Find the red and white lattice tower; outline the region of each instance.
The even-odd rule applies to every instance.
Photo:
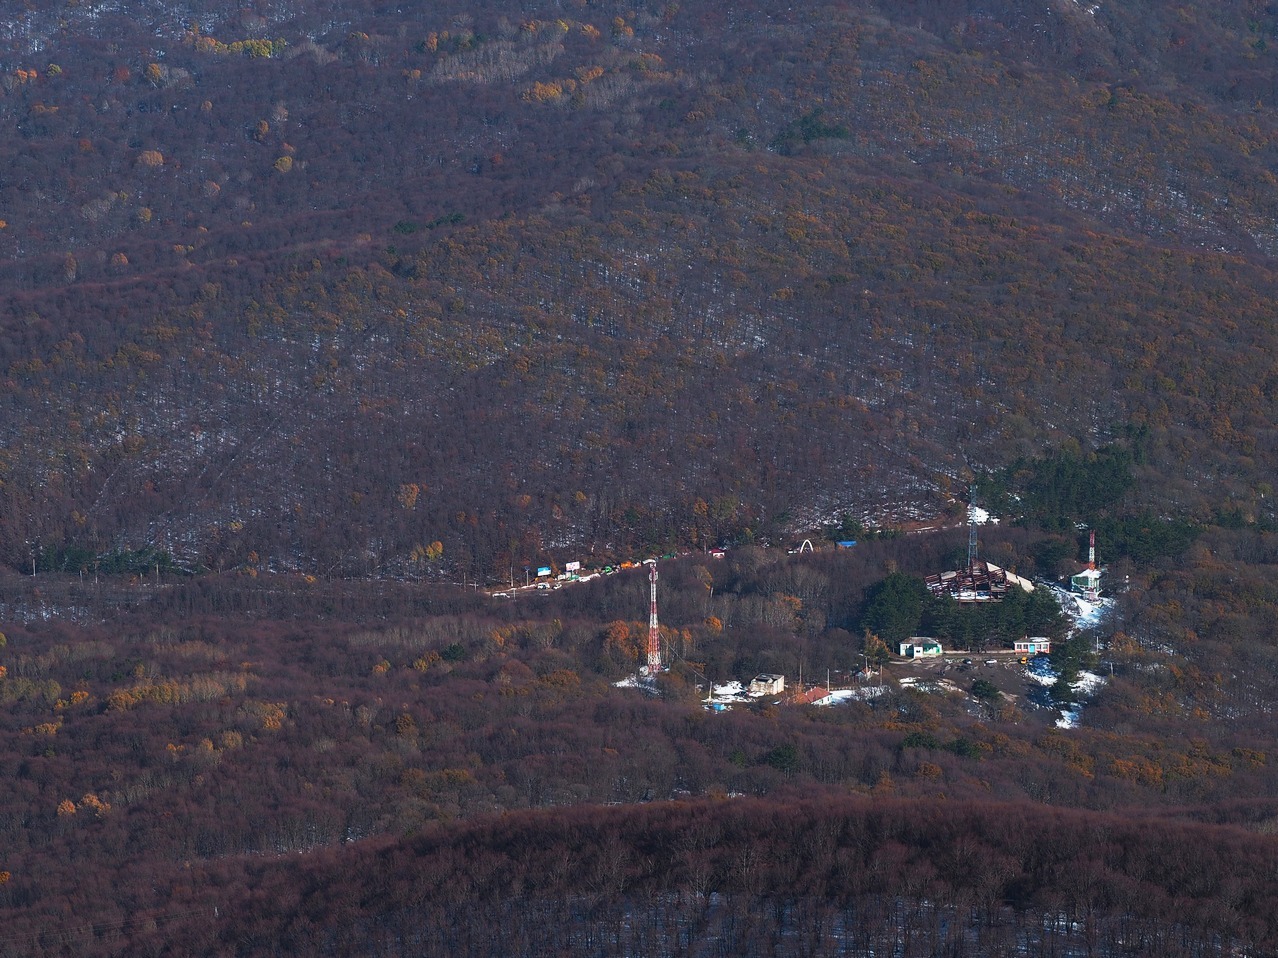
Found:
[[[647,665],[649,674],[654,674],[661,670],[661,654],[657,606],[657,587],[658,573],[655,561],[650,560],[650,616],[647,649]]]
[[[1095,558],[1095,533],[1093,529],[1090,533],[1089,542],[1089,554],[1088,569],[1094,571],[1096,567]]]

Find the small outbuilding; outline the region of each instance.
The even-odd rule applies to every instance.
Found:
[[[784,676],[775,674],[764,673],[756,676],[751,682],[748,690],[750,695],[771,695],[783,693],[785,686]]]
[[[920,637],[914,637],[899,644],[899,653],[902,657],[909,658],[939,657],[944,654],[941,643],[935,639]]]
[[[1070,577],[1071,590],[1093,600],[1099,596],[1099,585],[1102,574],[1101,570],[1093,568],[1087,568]]]
[[[1049,654],[1051,650],[1051,639],[1044,637],[1028,637],[1014,642],[1014,652],[1019,655],[1028,655]]]
[[[828,697],[831,691],[821,686],[812,686],[800,691],[796,691],[785,699],[785,704],[797,706],[813,704]]]

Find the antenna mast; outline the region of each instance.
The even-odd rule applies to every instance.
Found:
[[[657,588],[658,572],[655,560],[649,560],[650,568],[649,580],[650,584],[650,617],[647,647],[647,665],[649,674],[654,674],[661,670],[661,655],[657,605]]]

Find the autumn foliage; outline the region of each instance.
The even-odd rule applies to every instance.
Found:
[[[710,5],[529,10],[516,19],[484,5],[403,15],[346,0],[339,32],[318,12],[287,4],[258,22],[228,14],[151,30],[123,17],[66,22],[103,42],[63,44],[47,69],[22,60],[18,33],[42,30],[38,10],[17,32],[0,112],[21,134],[0,144],[9,179],[0,184],[0,399],[0,562],[80,570],[124,550],[157,549],[188,570],[265,566],[314,574],[503,579],[551,542],[652,549],[776,537],[841,510],[941,512],[966,467],[991,471],[1072,440],[1085,451],[1141,435],[1136,494],[1150,511],[1271,513],[1275,413],[1263,358],[1273,350],[1270,176],[1271,116],[1235,105],[1262,99],[1267,22],[1231,2],[1173,15],[1147,4],[1043,20],[917,2],[889,15],[853,7],[811,8],[807,19],[757,3],[728,19]],[[405,517],[401,493],[413,484],[429,491]]]
[[[1278,421],[1274,67],[1278,14],[1261,4],[1054,3],[1033,14],[1011,2],[783,3],[367,3],[17,4],[0,37],[0,589],[1,954],[660,954],[712,941],[726,954],[1274,954],[1275,695]],[[886,640],[926,627],[975,649],[1061,622],[1029,599],[979,614],[927,603],[918,583],[965,553],[960,502],[971,481],[1008,521],[981,532],[982,556],[1027,575],[1054,577],[1078,567],[1081,531],[1096,530],[1117,602],[1112,622],[1062,644],[1061,670],[1107,672],[1078,730],[1054,727],[1061,701],[1008,686],[913,691],[887,668],[881,696],[832,709],[769,704],[712,715],[700,706],[705,682],[765,673],[848,672],[893,656]],[[678,664],[649,694],[613,686],[642,660],[648,631],[645,583],[630,570],[580,586],[499,601],[476,589],[578,558],[595,567],[685,551],[662,565],[662,642]],[[784,558],[782,546],[809,537],[860,544]]]

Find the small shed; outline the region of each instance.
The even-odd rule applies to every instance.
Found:
[[[756,676],[751,682],[748,690],[750,695],[769,695],[783,693],[785,686],[784,676],[776,674],[763,673]]]
[[[1014,651],[1019,655],[1028,655],[1049,654],[1051,650],[1051,639],[1044,637],[1028,637],[1014,642]]]
[[[922,637],[914,637],[899,644],[899,653],[902,657],[909,658],[936,657],[943,655],[943,649],[941,643],[934,639]]]
[[[798,691],[786,698],[785,704],[797,706],[813,704],[829,696],[830,691],[820,686],[812,686],[802,691]]]
[[[1094,599],[1099,595],[1099,585],[1102,574],[1101,570],[1088,568],[1070,577],[1072,591]]]

